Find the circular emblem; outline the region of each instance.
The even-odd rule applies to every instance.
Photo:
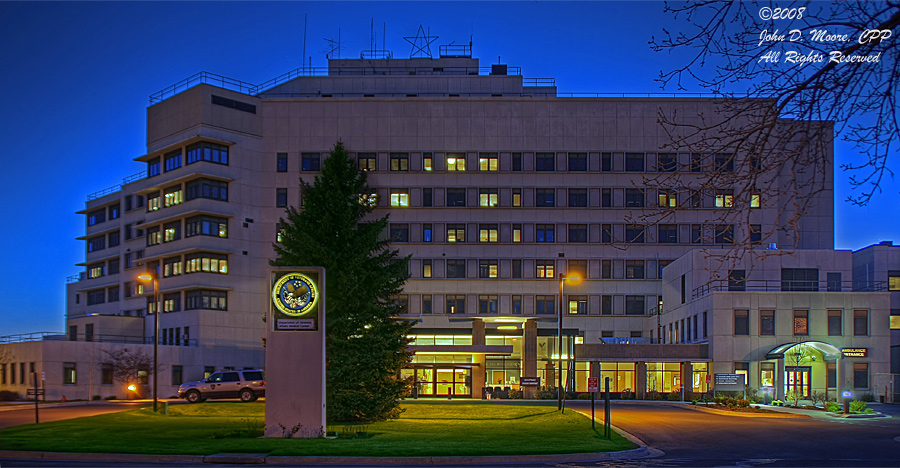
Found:
[[[317,287],[311,278],[301,273],[289,273],[278,280],[275,284],[272,291],[272,299],[277,309],[283,313],[292,316],[302,316],[313,310],[317,302],[319,293]]]

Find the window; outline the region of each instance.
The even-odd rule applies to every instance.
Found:
[[[425,242],[432,242],[433,238],[433,231],[432,224],[428,223],[429,224],[423,224],[422,241]]]
[[[390,171],[409,171],[409,157],[408,153],[390,153]]]
[[[555,171],[555,153],[535,153],[535,171]]]
[[[552,260],[535,260],[535,268],[536,266],[535,275],[536,278],[542,278],[551,279],[555,278],[555,262]]]
[[[227,291],[199,290],[190,290],[185,292],[185,310],[207,309],[212,310],[227,310]]]
[[[186,196],[186,200],[192,200],[198,198],[204,198],[222,201],[228,201],[228,182],[200,178],[189,182],[185,185]]]
[[[745,270],[730,270],[728,276],[728,291],[746,291],[746,274]]]
[[[674,224],[659,224],[658,227],[658,242],[666,244],[678,244],[678,226]]]
[[[734,310],[734,335],[739,336],[744,336],[749,335],[749,310]]]
[[[88,225],[92,226],[106,221],[106,209],[100,209],[89,213],[88,216]]]
[[[555,226],[552,224],[539,224],[535,226],[536,232],[536,242],[541,243],[553,243],[554,241]]]
[[[703,240],[703,234],[702,236],[703,230],[702,225],[694,224],[691,227],[691,244],[701,244]]]
[[[734,244],[734,225],[717,225],[715,229],[715,244]]]
[[[466,207],[466,188],[446,188],[446,206],[451,207]]]
[[[181,385],[183,382],[183,366],[179,365],[173,365],[172,368],[171,381],[171,385],[175,386],[176,385]]]
[[[788,268],[782,268],[781,273],[781,287],[782,291],[818,291],[818,269]]]
[[[165,171],[168,172],[178,168],[182,167],[182,154],[180,149],[167,153],[164,157]]]
[[[498,260],[494,259],[492,260],[479,260],[479,278],[498,278],[499,270],[499,266]]]
[[[608,153],[601,153],[601,172],[612,172],[612,154],[607,152]]]
[[[119,218],[120,214],[120,204],[117,203],[108,207],[108,212],[109,218],[110,220]]]
[[[644,260],[625,260],[625,279],[645,279],[644,264]]]
[[[842,276],[841,272],[829,272],[826,274],[827,282],[827,291],[832,292],[840,292],[842,288]]]
[[[853,373],[854,389],[865,389],[869,388],[868,363],[853,363]]]
[[[832,362],[826,362],[826,388],[835,388],[837,385],[837,378],[836,363]]]
[[[587,264],[587,260],[568,260],[568,274],[576,274],[583,280],[588,279]]]
[[[109,247],[114,247],[119,245],[120,243],[120,233],[119,231],[115,231],[108,234],[108,243]]]
[[[521,243],[522,241],[522,225],[520,224],[513,224],[512,227],[512,242],[515,243]]]
[[[191,237],[200,235],[224,238],[228,237],[228,219],[209,216],[194,216],[185,220],[185,237]]]
[[[177,276],[183,274],[183,264],[180,257],[171,257],[163,260],[163,277]]]
[[[727,153],[719,153],[715,155],[715,167],[717,171],[728,172],[734,172],[734,155]]]
[[[762,243],[762,229],[761,225],[757,224],[750,224],[750,235],[749,237],[751,245],[758,245]]]
[[[761,206],[761,194],[755,191],[750,194],[750,208],[760,208]]]
[[[106,237],[102,235],[93,238],[89,238],[87,244],[88,252],[93,252],[105,249],[106,247]]]
[[[108,274],[112,275],[117,274],[119,273],[120,267],[120,262],[118,258],[114,259],[112,259],[108,261]]]
[[[433,153],[429,152],[425,153],[423,153],[423,170],[427,172],[431,172],[433,169]]]
[[[466,238],[465,233],[465,224],[447,224],[447,242],[455,242],[464,243]]]
[[[517,315],[522,315],[521,302],[522,300],[520,295],[513,295],[511,299],[511,309],[512,314]]]
[[[498,296],[494,295],[479,295],[479,314],[498,314]]]
[[[535,207],[555,207],[555,189],[549,188],[536,188],[535,191]]]
[[[568,190],[568,207],[587,207],[588,194],[587,189],[583,188],[574,188]]]
[[[365,172],[371,172],[376,171],[377,164],[376,153],[359,153],[357,157],[358,159],[358,170]]]
[[[573,243],[586,243],[587,241],[588,233],[587,224],[570,224],[568,227],[568,242]]]
[[[612,189],[608,188],[603,188],[605,189],[601,189],[601,207],[607,208],[612,206]]]
[[[181,221],[175,221],[175,222],[164,224],[164,235],[163,242],[170,242],[181,239]]]
[[[854,336],[868,336],[868,310],[854,310]]]
[[[658,191],[658,207],[671,208],[677,207],[677,198],[675,190],[669,189],[662,189]]]
[[[703,167],[702,160],[702,155],[698,153],[692,153],[690,156],[690,171],[696,173],[702,172]]]
[[[447,171],[452,172],[465,172],[466,168],[466,158],[464,153],[448,153],[446,159],[447,167]]]
[[[625,189],[625,207],[644,207],[645,198],[643,189]]]
[[[734,200],[733,189],[717,189],[715,193],[715,206],[718,208],[732,208]]]
[[[612,260],[605,259],[601,261],[601,278],[606,279],[612,279]]]
[[[479,171],[484,172],[495,172],[499,170],[499,159],[497,153],[479,153]]]
[[[113,366],[110,364],[101,364],[101,385],[113,385]]]
[[[320,171],[320,153],[301,153],[301,170],[305,172],[315,172]]]
[[[612,224],[601,224],[601,243],[612,243]]]
[[[708,312],[704,311],[703,314],[703,338],[707,338],[708,332]]]
[[[644,225],[633,225],[629,224],[631,225],[626,225],[625,232],[626,238],[626,242],[631,243],[644,243]]]
[[[512,191],[512,206],[515,207],[522,207],[521,202],[522,198],[521,189],[519,188],[514,188]]]
[[[422,274],[423,278],[433,278],[433,261],[430,259],[422,259],[422,268],[423,266]]]
[[[423,295],[422,304],[422,314],[432,314],[432,296],[430,295]]]
[[[288,153],[277,153],[276,158],[276,172],[288,172]]]
[[[842,336],[842,310],[828,310],[828,336]]]
[[[512,171],[522,171],[522,153],[520,152],[516,152],[512,153]]]
[[[77,383],[76,374],[76,363],[72,362],[63,362],[63,384],[69,385],[73,385]]]
[[[657,168],[658,172],[675,172],[677,167],[677,155],[674,153],[658,153],[658,161]]]
[[[735,374],[742,375],[743,377],[743,383],[748,386],[749,382],[749,362],[735,362],[734,364]]]
[[[583,172],[588,170],[587,157],[587,153],[568,153],[568,171],[581,171]]]
[[[900,270],[888,270],[888,291],[900,291]]]
[[[446,295],[446,301],[447,305],[446,312],[448,314],[465,314],[465,295]]]
[[[192,164],[201,161],[206,161],[224,165],[228,165],[228,147],[208,142],[198,142],[187,147],[187,164]]]
[[[390,232],[390,238],[392,242],[398,242],[402,243],[409,242],[409,224],[401,224],[391,223],[389,228]]]
[[[228,274],[228,264],[227,255],[223,254],[219,254],[200,252],[199,253],[187,254],[185,257],[185,272],[189,274],[194,273],[202,272],[224,274]]]
[[[702,190],[690,190],[690,199],[689,201],[692,208],[702,208]]]
[[[409,207],[409,189],[405,188],[391,188],[390,191],[390,199],[391,207]]]
[[[490,189],[479,189],[479,207],[497,207],[499,204],[499,190],[495,188]]]
[[[146,245],[151,246],[160,244],[162,240],[162,237],[159,226],[155,226],[153,227],[149,227],[146,231]]]
[[[447,259],[446,262],[446,278],[466,278],[466,263],[465,259]]]
[[[642,153],[626,153],[625,158],[625,170],[628,172],[643,172],[645,169],[645,155]]]
[[[613,296],[609,295],[601,295],[601,315],[613,315]]]
[[[645,315],[646,308],[645,307],[645,296],[639,295],[626,295],[625,298],[625,315]]]
[[[498,242],[498,224],[479,224],[479,242],[486,243],[494,243]]]
[[[512,259],[512,278],[522,278],[522,259]]]
[[[276,207],[287,207],[287,188],[276,188]]]
[[[545,296],[539,295],[535,297],[536,301],[535,314],[555,314],[556,312],[554,304],[555,304],[555,296]]]
[[[578,296],[568,296],[568,313],[571,315],[588,315],[588,307],[587,296],[580,295]]]
[[[167,293],[163,295],[163,309],[164,313],[177,312],[181,310],[181,292],[175,292],[173,293]]]
[[[87,293],[87,304],[88,306],[101,304],[105,303],[106,295],[106,291],[102,289],[97,290],[89,291]]]
[[[793,332],[794,336],[808,336],[808,310],[793,310]]]
[[[161,163],[159,157],[151,158],[147,163],[147,178],[152,177],[160,175],[161,171]]]
[[[775,336],[775,310],[760,310],[760,323],[759,336]]]

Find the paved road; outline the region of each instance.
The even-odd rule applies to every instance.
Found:
[[[39,422],[48,422],[118,412],[133,409],[147,403],[114,402],[116,403],[99,401],[98,402],[70,403],[63,405],[55,405],[39,406]],[[8,407],[0,407],[0,429],[12,426],[27,424],[33,424],[35,420],[34,405],[24,405],[20,408],[12,409]]]

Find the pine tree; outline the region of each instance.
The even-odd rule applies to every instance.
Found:
[[[326,271],[326,397],[328,419],[335,421],[375,421],[400,416],[399,399],[409,391],[410,383],[401,377],[401,369],[410,362],[407,334],[413,324],[393,318],[402,311],[392,297],[399,294],[408,276],[409,257],[401,258],[396,250],[390,250],[387,236],[388,218],[367,219],[373,208],[371,192],[367,185],[365,172],[360,172],[339,141],[324,162],[322,171],[311,185],[301,179],[302,208],[288,207],[282,223],[282,243],[273,245],[277,256],[270,264],[280,266],[323,266]]]

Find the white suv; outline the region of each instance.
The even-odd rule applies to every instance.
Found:
[[[184,398],[191,403],[201,402],[208,398],[239,398],[244,402],[253,402],[259,397],[265,395],[265,382],[264,371],[256,369],[257,370],[232,370],[215,372],[205,379],[201,381],[190,382],[180,385],[178,392],[179,398]]]

